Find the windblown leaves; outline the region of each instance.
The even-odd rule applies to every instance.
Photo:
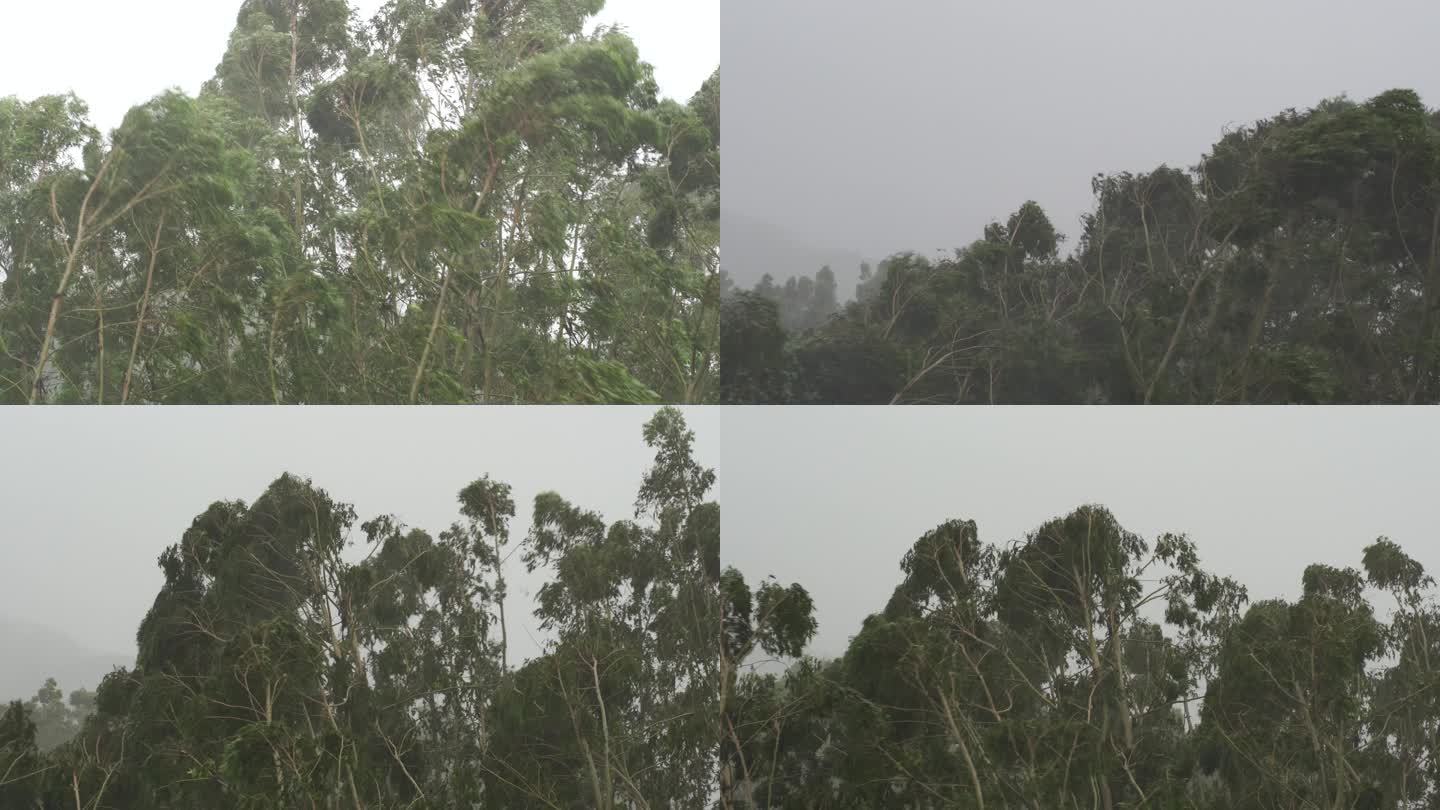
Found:
[[[113,134],[94,133],[76,99],[5,100],[0,118],[0,384],[8,401],[361,403],[386,402],[638,402],[714,400],[718,360],[718,124],[718,72],[689,105],[657,100],[653,76],[632,42],[616,30],[582,33],[598,2],[445,2],[398,0],[362,24],[342,0],[246,0],[216,74],[195,100],[170,92],[134,109]]]
[[[36,726],[60,699],[52,683],[31,708],[16,703],[0,717],[0,797],[15,807],[59,808],[82,804],[163,810],[202,806],[262,808],[377,808],[704,807],[714,796],[718,729],[719,505],[706,499],[715,479],[691,454],[693,438],[678,411],[661,409],[641,434],[655,453],[632,519],[611,522],[550,492],[538,496],[522,555],[533,567],[549,569],[535,612],[548,634],[537,656],[513,664],[508,657],[503,569],[515,507],[509,485],[483,475],[457,494],[460,520],[436,535],[381,515],[356,526],[356,512],[307,480],[283,474],[252,503],[225,500],[210,505],[157,561],[165,579],[139,629],[137,664],[106,677],[77,736],[51,751],[39,750]]]
[[[783,675],[745,673],[728,694],[722,806],[778,808],[1065,806],[1230,808],[1403,808],[1432,806],[1440,797],[1440,741],[1435,723],[1435,631],[1440,612],[1430,576],[1394,543],[1382,537],[1364,550],[1365,571],[1314,564],[1303,570],[1298,600],[1271,599],[1248,606],[1243,586],[1202,569],[1196,545],[1183,535],[1165,534],[1151,543],[1125,530],[1104,507],[1086,505],[1005,546],[982,544],[973,521],[948,521],[919,539],[900,561],[904,578],[881,613],[870,615],[837,660],[796,659],[800,649],[774,650],[794,661]],[[733,570],[721,582],[727,600],[726,637],[730,650],[752,649],[759,603]],[[1367,597],[1367,584],[1392,592],[1397,608],[1386,623]]]
[[[1147,172],[1098,175],[1091,181],[1094,203],[1068,256],[1058,253],[1062,238],[1034,201],[985,228],[982,237],[940,261],[898,253],[863,278],[855,300],[836,317],[817,324],[780,318],[788,339],[783,374],[770,374],[742,344],[724,371],[736,391],[726,401],[838,403],[1415,403],[1440,401],[1440,319],[1436,318],[1440,270],[1440,129],[1415,92],[1397,88],[1363,102],[1334,98],[1305,111],[1290,110],[1227,133],[1189,170],[1164,165]],[[724,330],[762,335],[773,327],[738,308]],[[780,301],[780,287],[767,278],[753,292]]]

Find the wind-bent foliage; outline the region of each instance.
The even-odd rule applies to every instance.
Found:
[[[276,810],[295,808],[596,808],[624,810],[705,806],[715,794],[718,731],[719,505],[706,499],[716,477],[691,456],[692,437],[678,411],[663,408],[644,429],[656,458],[639,491],[634,518],[611,524],[549,492],[535,497],[533,528],[520,546],[527,565],[552,572],[534,611],[549,636],[540,656],[512,664],[504,622],[506,591],[501,569],[515,507],[507,485],[483,476],[459,492],[461,521],[435,536],[385,515],[360,524],[363,541],[351,538],[356,512],[305,480],[284,474],[253,502],[214,502],[158,560],[166,580],[139,628],[137,666],[109,674],[94,697],[94,711],[73,739],[46,753],[36,734],[37,711],[15,702],[0,720],[0,804],[8,809],[237,807]]]
[[[1095,176],[1092,185],[1095,201],[1072,253],[1059,255],[1061,237],[1039,206],[1029,201],[952,257],[935,262],[913,254],[892,255],[873,275],[863,271],[856,299],[819,325],[797,321],[783,303],[775,314],[750,299],[780,300],[820,278],[788,281],[783,295],[768,278],[748,293],[738,291],[724,307],[724,400],[736,402],[892,403],[1440,403],[1440,113],[1427,110],[1413,90],[1391,90],[1362,103],[1337,98],[1300,113],[1292,110],[1228,133],[1189,172],[1162,165],[1149,173]],[[775,331],[788,333],[783,362],[775,363]]]
[[[722,757],[725,807],[821,810],[1056,807],[1116,808],[1400,810],[1440,807],[1440,645],[1440,604],[1421,565],[1384,537],[1364,549],[1363,571],[1314,564],[1305,569],[1298,601],[1270,600],[1248,606],[1244,587],[1202,569],[1195,546],[1182,535],[1163,535],[1152,544],[1125,530],[1105,508],[1087,505],[1006,546],[983,545],[973,521],[949,521],[919,539],[900,563],[904,577],[883,610],[870,616],[838,659],[800,658],[782,675],[744,673],[731,684]],[[759,643],[772,654],[796,657],[816,627],[803,587],[766,585],[754,600],[733,570],[722,580],[729,651],[747,654]],[[1387,624],[1363,595],[1367,585],[1391,595],[1397,608]]]
[[[171,91],[133,109],[112,133],[97,133],[75,97],[0,98],[0,402],[126,403],[702,402],[715,400],[718,350],[719,69],[687,104],[660,98],[651,71],[627,36],[612,30],[583,33],[602,0],[392,0],[363,25],[343,0],[245,0],[214,77],[195,99]]]

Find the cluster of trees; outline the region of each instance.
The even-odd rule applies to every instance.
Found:
[[[504,567],[515,508],[508,486],[484,476],[458,493],[460,520],[436,536],[383,515],[360,524],[363,542],[349,541],[355,511],[305,480],[283,475],[251,504],[231,500],[212,504],[158,560],[166,579],[139,628],[137,665],[105,677],[75,738],[47,753],[37,737],[36,717],[17,701],[0,718],[0,807],[17,810],[76,808],[346,808],[597,808],[601,810],[707,807],[715,795],[718,735],[719,505],[707,498],[716,476],[692,457],[692,437],[678,411],[663,408],[643,429],[656,457],[638,492],[634,519],[611,523],[552,492],[535,497],[533,527],[518,548],[528,569],[550,571],[534,610],[549,638],[541,655],[518,663],[507,650]]]
[[[737,571],[722,576],[727,684],[722,768],[726,808],[1140,808],[1343,808],[1361,810],[1440,807],[1440,603],[1422,566],[1385,537],[1363,549],[1363,570],[1315,564],[1303,570],[1301,597],[1249,603],[1242,585],[1204,570],[1193,543],[1181,535],[1162,535],[1152,544],[1124,529],[1104,507],[1088,506],[1048,522],[1014,544],[982,544],[974,521],[950,520],[918,539],[902,560],[903,579],[882,611],[870,616],[838,659],[801,658],[782,675],[745,671],[756,652],[793,657],[814,633],[813,607],[803,587],[768,581],[751,594]],[[1396,609],[1388,621],[1377,616],[1366,588],[1393,598]]]
[[[788,334],[802,333],[820,327],[839,310],[835,274],[825,265],[813,276],[790,276],[783,285],[777,285],[770,274],[765,274],[749,293],[774,304],[779,326]],[[728,273],[722,270],[720,276],[720,288],[722,300],[728,300],[735,291]]]
[[[34,739],[37,749],[42,752],[50,750],[70,740],[78,733],[86,718],[94,712],[95,693],[84,688],[70,691],[67,701],[55,678],[47,678],[45,683],[28,701],[11,703],[11,707],[20,706],[34,727]]]
[[[1292,110],[1227,133],[1189,171],[1166,166],[1141,174],[1097,175],[1092,182],[1095,200],[1073,252],[1060,254],[1061,237],[1042,209],[1030,201],[951,257],[936,261],[909,253],[892,256],[859,285],[858,296],[835,317],[807,331],[788,328],[771,298],[758,290],[733,292],[722,304],[722,399],[734,402],[894,403],[1440,403],[1440,112],[1428,111],[1415,92],[1400,88],[1361,102],[1334,98],[1305,111]]]
[[[214,75],[196,98],[170,91],[132,109],[113,132],[99,133],[76,97],[0,98],[0,402],[176,403],[699,402],[715,400],[718,369],[719,69],[686,105],[663,97],[631,40],[617,30],[583,31],[604,0],[390,0],[370,22],[359,21],[345,0],[242,0],[236,26]]]

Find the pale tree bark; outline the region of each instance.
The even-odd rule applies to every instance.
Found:
[[[165,212],[161,212],[154,239],[149,246],[150,252],[145,284],[139,309],[129,358],[123,382],[120,403],[123,405],[127,403],[132,379],[132,375],[143,330],[153,279],[154,272],[158,257],[160,238],[165,219]]]
[[[101,182],[110,167],[114,152],[112,151],[101,164],[82,201],[76,228],[76,234],[67,255],[65,268],[52,299],[51,307],[35,370],[28,403],[35,404],[48,360],[57,320],[61,309],[64,293],[75,270],[80,252],[85,242],[90,203]],[[52,213],[58,221],[59,214],[53,185],[51,191]]]

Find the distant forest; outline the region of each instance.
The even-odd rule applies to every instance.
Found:
[[[983,545],[974,521],[949,520],[917,540],[901,561],[902,580],[836,659],[801,657],[781,675],[755,672],[756,658],[797,658],[818,627],[804,586],[766,580],[753,590],[733,568],[722,573],[724,610],[722,806],[803,810],[1065,808],[1188,810],[1410,810],[1440,807],[1440,606],[1431,577],[1395,543],[1383,537],[1362,549],[1360,569],[1314,564],[1303,569],[1299,599],[1250,602],[1243,585],[1203,569],[1196,546],[1184,535],[1166,534],[1151,543],[1124,529],[1104,507],[1087,506],[1042,525],[1019,542]],[[1396,605],[1388,619],[1378,616],[1367,589]]]
[[[662,98],[652,72],[628,37],[614,28],[584,33],[604,0],[393,0],[368,22],[358,20],[345,0],[231,0],[240,13],[213,76],[195,98],[173,90],[136,106],[111,133],[97,131],[82,100],[70,95],[0,99],[0,403],[692,403],[718,398],[719,68],[687,103]]]
[[[551,491],[537,496],[529,536],[513,544],[509,527],[516,510],[507,485],[483,476],[458,493],[459,521],[435,535],[383,515],[358,524],[363,541],[348,541],[357,514],[308,481],[283,475],[252,503],[221,501],[210,505],[157,561],[166,579],[137,631],[137,666],[108,675],[94,694],[71,698],[76,716],[61,722],[46,714],[61,702],[54,685],[28,704],[13,701],[0,717],[0,808],[7,810],[191,810],[207,808],[364,810],[494,808],[702,808],[714,801],[718,750],[719,504],[707,499],[716,477],[691,457],[693,437],[678,411],[666,408],[642,432],[656,456],[637,493],[634,518],[611,523]],[[502,558],[518,552],[528,569],[549,571],[533,612],[547,636],[540,656],[518,662],[508,642]]]
[[[1116,403],[1440,403],[1440,112],[1427,110],[1415,92],[1398,88],[1361,103],[1340,97],[1303,111],[1290,110],[1225,134],[1193,168],[1095,176],[1092,183],[1095,201],[1072,251],[1061,254],[1062,236],[1037,204],[1029,201],[951,257],[936,262],[910,252],[890,257],[873,270],[865,266],[853,301],[839,305],[828,269],[778,282],[768,276],[748,291],[722,283],[722,399],[734,403]]]

